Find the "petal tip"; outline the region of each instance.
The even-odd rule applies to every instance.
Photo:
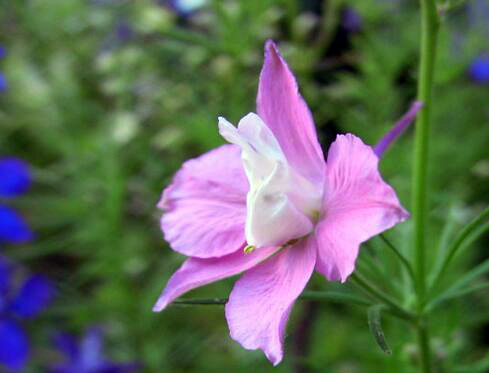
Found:
[[[168,303],[166,299],[162,298],[160,298],[157,302],[152,309],[152,311],[157,313],[163,311],[168,305]]]
[[[284,65],[286,64],[282,57],[278,47],[276,43],[271,39],[268,39],[265,43],[265,63],[268,61],[272,60],[280,65]]]
[[[277,52],[278,49],[276,43],[271,39],[267,39],[265,42],[265,51],[273,51]]]

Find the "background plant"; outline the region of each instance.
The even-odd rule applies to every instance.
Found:
[[[166,247],[159,231],[156,204],[160,191],[183,161],[221,144],[216,129],[216,116],[223,115],[235,122],[253,107],[264,39],[275,39],[300,80],[302,91],[313,112],[325,149],[336,132],[352,132],[374,145],[416,96],[419,64],[420,10],[417,2],[364,0],[360,2],[271,0],[211,1],[195,11],[178,13],[163,1],[65,0],[12,2],[0,0],[0,43],[6,55],[0,62],[5,89],[0,94],[0,154],[18,156],[31,163],[35,179],[30,193],[11,203],[35,230],[37,239],[28,245],[1,247],[2,254],[52,278],[58,289],[57,302],[29,326],[36,351],[28,371],[41,372],[55,359],[49,349],[51,334],[60,328],[81,336],[88,325],[105,324],[108,354],[118,361],[142,361],[147,372],[228,371],[291,371],[418,372],[419,355],[414,328],[382,311],[380,322],[392,355],[382,352],[369,330],[366,307],[358,298],[362,294],[352,282],[342,287],[313,278],[307,300],[298,303],[288,329],[286,360],[274,369],[257,353],[244,352],[228,338],[221,307],[182,308],[175,306],[160,316],[149,312],[162,287],[181,259]],[[488,53],[489,13],[484,0],[465,2],[437,2],[440,26],[434,81],[428,172],[430,202],[426,211],[429,228],[424,252],[426,279],[431,282],[462,230],[488,204],[489,152],[488,86],[466,69]],[[487,234],[468,246],[461,247],[426,306],[436,316],[429,319],[433,362],[443,371],[486,371],[488,306],[484,264],[475,272],[468,271],[486,258]],[[407,310],[418,309],[408,273],[380,236],[365,244],[358,262],[359,274]],[[382,174],[397,190],[403,203],[411,210],[413,133],[412,129],[383,157]],[[385,235],[405,257],[412,259],[412,220]],[[222,298],[229,292],[229,281],[195,291],[195,299]],[[371,310],[371,323],[375,329],[376,312]],[[484,231],[481,225],[467,239]],[[331,295],[325,302],[324,291]]]

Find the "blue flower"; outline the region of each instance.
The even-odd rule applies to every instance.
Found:
[[[0,197],[8,198],[22,195],[28,190],[31,184],[31,176],[28,164],[19,159],[11,157],[6,157],[4,158],[0,158]]]
[[[1,46],[0,47],[0,59],[4,58],[6,55],[7,54],[5,48]]]
[[[187,17],[191,15],[199,10],[205,6],[208,1],[206,0],[166,0],[160,1],[160,3],[166,4],[172,9],[176,11],[179,15],[183,17]]]
[[[0,158],[0,198],[12,198],[20,196],[27,192],[31,184],[31,176],[28,165],[23,161],[19,159],[10,157]],[[0,204],[0,243],[19,244],[27,242],[33,239],[33,233],[23,219],[17,212],[10,208]]]
[[[25,243],[33,239],[34,235],[22,217],[14,210],[8,207],[0,205],[0,243],[16,244],[20,244]]]
[[[137,363],[115,363],[108,360],[103,356],[103,343],[101,330],[97,328],[90,328],[78,344],[70,335],[62,334],[56,336],[55,342],[58,349],[65,358],[65,362],[51,367],[51,373],[127,373],[139,371],[141,369],[141,365]]]
[[[29,353],[29,346],[27,336],[23,330],[15,321],[8,319],[0,319],[0,367],[3,366],[12,371],[21,371],[24,369]]]
[[[15,273],[15,268],[3,258],[0,256],[0,368],[4,367],[13,372],[20,372],[24,369],[29,357],[29,342],[27,336],[19,323],[21,320],[35,317],[47,307],[54,297],[54,289],[50,282],[42,276],[36,275],[31,276],[25,280],[18,290],[14,285],[13,276]]]
[[[0,93],[1,93],[7,90],[8,86],[7,81],[5,77],[1,72],[0,74]]]
[[[469,76],[476,82],[480,84],[489,84],[489,57],[478,57],[473,61],[469,67],[468,72]]]
[[[347,32],[354,33],[360,32],[362,29],[363,22],[361,17],[357,11],[356,11],[352,8],[348,7],[344,11],[343,10],[341,23],[343,27]]]

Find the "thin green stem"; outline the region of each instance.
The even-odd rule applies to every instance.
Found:
[[[429,329],[428,322],[423,315],[423,309],[425,302],[426,283],[425,266],[426,244],[426,231],[428,211],[428,154],[430,131],[430,119],[432,100],[432,91],[437,42],[438,26],[438,16],[435,0],[419,0],[421,11],[421,30],[420,63],[418,86],[418,100],[422,102],[424,106],[417,118],[415,138],[414,157],[414,169],[412,193],[412,211],[414,230],[414,262],[415,284],[418,308],[418,342],[422,372],[431,373],[431,359]]]
[[[315,301],[326,301],[355,304],[365,306],[370,306],[372,303],[367,299],[357,295],[344,292],[334,291],[304,291],[299,298],[300,300]],[[229,299],[225,298],[218,298],[196,299],[189,299],[181,298],[173,301],[173,305],[189,306],[198,305],[225,305]]]
[[[481,214],[474,219],[459,232],[455,239],[449,247],[446,255],[438,271],[434,275],[430,290],[436,289],[436,288],[453,259],[461,247],[466,247],[468,243],[473,241],[481,236],[489,227],[489,225],[485,226],[484,225],[489,218],[489,205]],[[483,229],[479,229],[482,225]]]
[[[380,237],[389,248],[391,249],[401,262],[407,271],[410,277],[413,282],[415,281],[415,275],[413,270],[409,262],[393,244],[382,234],[381,233]]]
[[[365,278],[357,272],[350,277],[350,279],[354,284],[362,289],[373,297],[382,302],[390,308],[393,313],[402,318],[408,320],[412,320],[416,317],[401,306],[394,300],[392,299],[383,292],[377,288],[372,284]]]
[[[431,354],[429,334],[428,327],[426,319],[423,318],[419,320],[417,326],[418,342],[419,350],[420,364],[422,368],[422,372],[426,373],[430,373],[432,371],[431,362]]]
[[[418,86],[418,100],[422,102],[424,106],[417,118],[414,153],[414,169],[412,195],[412,215],[414,227],[414,269],[416,280],[416,288],[420,306],[424,302],[425,290],[425,259],[427,212],[427,201],[428,151],[430,132],[430,120],[432,96],[432,90],[436,49],[437,44],[438,18],[435,0],[420,0],[421,12],[421,33],[420,66]]]

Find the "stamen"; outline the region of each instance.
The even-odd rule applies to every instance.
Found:
[[[255,252],[256,247],[252,245],[247,245],[244,249],[244,253],[247,254],[251,254],[254,250]]]

